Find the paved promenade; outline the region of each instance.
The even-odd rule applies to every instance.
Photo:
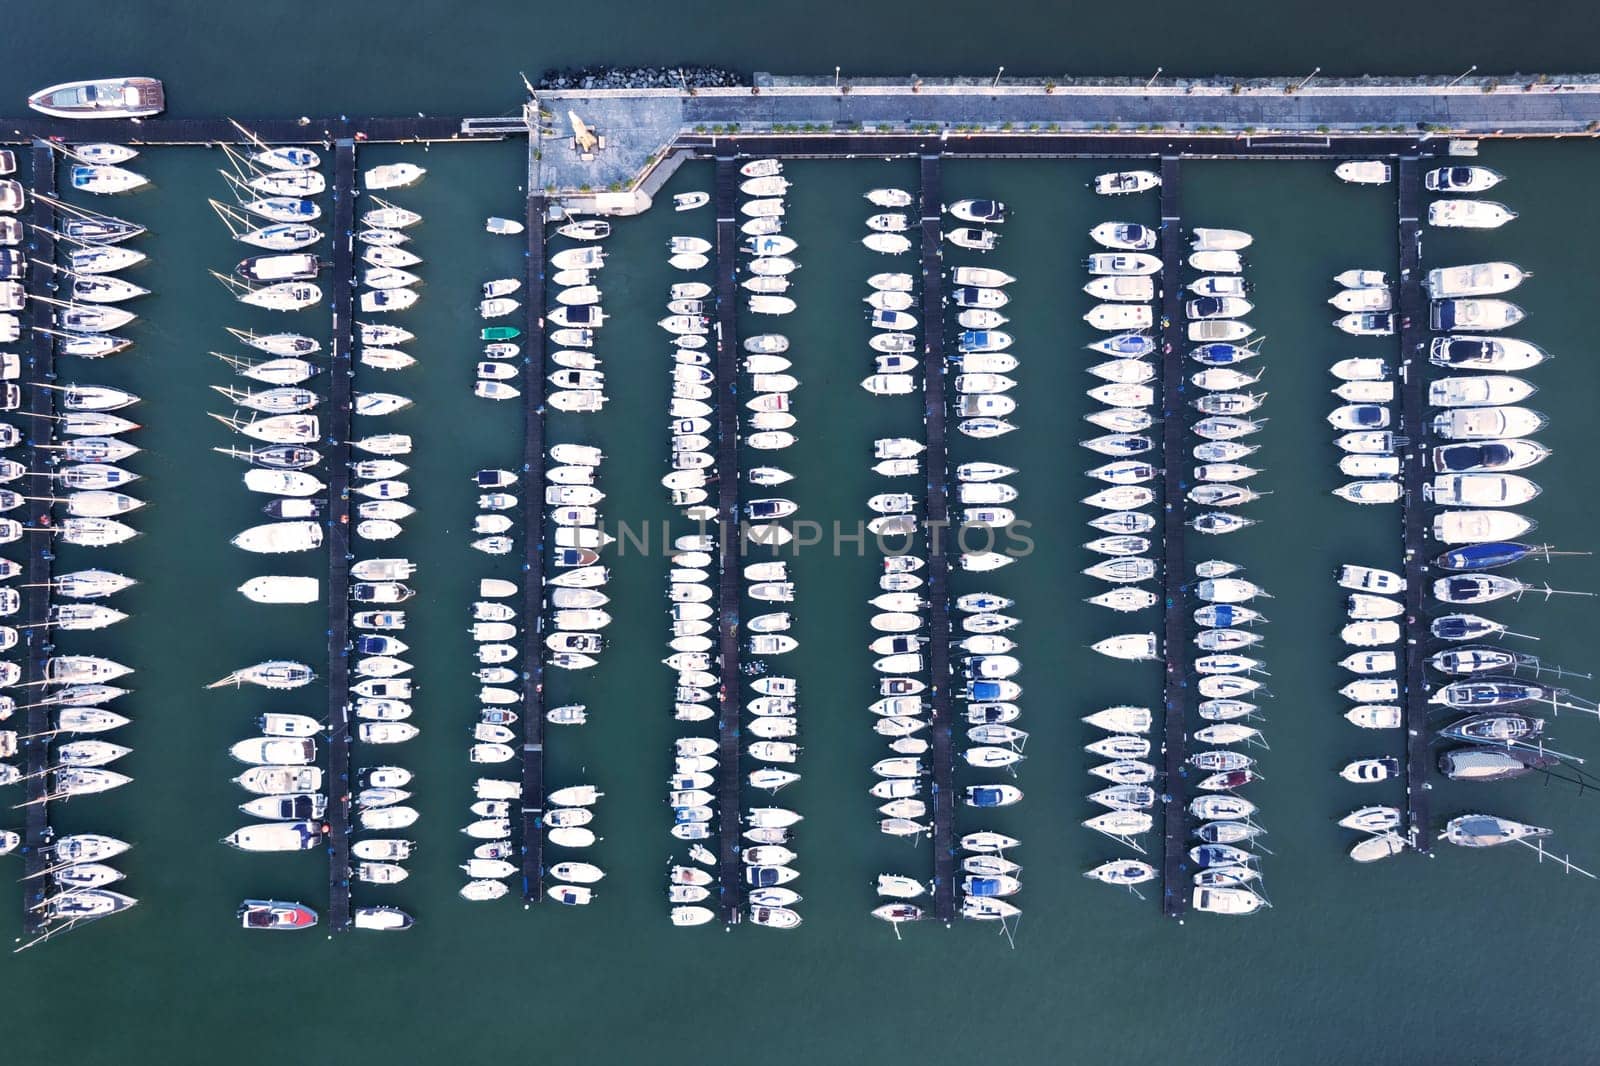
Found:
[[[1047,87],[1041,82],[1020,85],[876,83],[868,85],[790,84],[759,74],[754,88],[703,89],[690,93],[665,89],[542,92],[538,99],[546,114],[542,180],[563,189],[587,185],[595,189],[632,181],[661,150],[686,135],[732,132],[930,132],[935,134],[1156,133],[1291,133],[1341,135],[1435,131],[1462,136],[1581,135],[1600,122],[1600,84],[1565,76],[1546,83],[1435,82],[1309,84],[1290,93],[1286,83],[1229,83],[1137,85],[1109,84]],[[584,161],[570,148],[569,111],[606,138],[607,147]]]

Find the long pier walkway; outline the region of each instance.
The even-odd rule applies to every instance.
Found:
[[[716,391],[718,498],[720,541],[718,547],[719,707],[718,802],[720,911],[725,924],[739,921],[745,890],[740,848],[741,792],[740,759],[742,678],[739,653],[741,552],[739,516],[739,416],[738,395],[739,349],[737,325],[739,294],[735,277],[740,244],[736,197],[739,175],[734,157],[717,156],[715,181],[716,239]]]
[[[36,909],[47,893],[48,879],[38,875],[51,864],[42,848],[49,842],[48,775],[52,722],[50,708],[43,705],[42,682],[53,639],[47,626],[52,576],[52,533],[47,523],[51,505],[37,503],[38,512],[25,521],[22,604],[19,626],[23,650],[21,701],[31,705],[26,716],[28,739],[23,746],[27,806],[24,813],[24,889],[22,897],[24,931],[32,935],[42,929],[42,912]],[[47,330],[53,327],[51,306],[38,297],[51,297],[56,273],[39,264],[55,264],[54,209],[45,199],[56,194],[56,152],[42,141],[32,147],[31,231],[28,238],[28,253],[35,263],[27,278],[28,322],[34,328],[24,356],[24,382],[53,384],[55,339]],[[52,388],[25,388],[27,418],[21,426],[29,443],[26,460],[32,492],[52,495],[52,451],[36,446],[52,440],[57,394]]]
[[[1165,665],[1163,731],[1164,776],[1163,807],[1163,910],[1167,916],[1182,917],[1190,898],[1185,810],[1187,716],[1190,693],[1187,667],[1188,641],[1185,587],[1187,568],[1185,546],[1185,452],[1183,292],[1182,277],[1184,262],[1181,216],[1181,171],[1178,157],[1162,157],[1160,252],[1163,260],[1161,310],[1163,447],[1164,639]]]
[[[545,458],[544,425],[546,380],[544,375],[546,254],[545,195],[532,187],[527,190],[525,228],[527,241],[525,271],[526,291],[522,382],[523,426],[523,578],[524,632],[522,674],[523,687],[520,827],[524,903],[535,903],[543,899],[543,817],[545,805],[543,646],[545,540],[543,511]]]
[[[1430,756],[1425,657],[1429,632],[1424,606],[1427,589],[1425,540],[1429,523],[1423,490],[1428,479],[1428,452],[1426,436],[1426,357],[1428,306],[1422,288],[1420,209],[1422,198],[1421,160],[1413,154],[1400,157],[1397,169],[1398,195],[1399,286],[1398,325],[1401,367],[1400,379],[1402,432],[1407,442],[1402,451],[1405,595],[1404,698],[1406,737],[1407,823],[1410,842],[1420,852],[1430,849],[1428,776]]]
[[[351,414],[354,365],[352,359],[354,329],[356,154],[354,141],[346,139],[335,145],[333,188],[333,305],[329,384],[327,479],[329,575],[327,592],[328,612],[328,793],[329,927],[334,933],[348,929],[351,921],[349,844],[351,796],[355,788],[350,775],[351,744],[349,715],[350,511]]]
[[[924,328],[924,414],[926,434],[928,565],[930,702],[932,706],[932,791],[934,819],[934,917],[947,922],[955,918],[954,764],[950,653],[951,640],[948,547],[950,536],[948,498],[948,456],[946,422],[942,240],[942,159],[937,153],[920,156],[922,317]]]
[[[0,118],[0,144],[15,144],[37,139],[72,144],[88,140],[140,146],[232,144],[250,146],[255,141],[225,116],[183,118],[155,117],[136,120],[98,119],[90,123],[29,114]],[[332,145],[341,139],[364,142],[490,141],[503,139],[505,134],[498,129],[474,130],[475,121],[462,116],[340,116],[312,117],[268,117],[253,119],[244,124],[250,134],[268,144]]]

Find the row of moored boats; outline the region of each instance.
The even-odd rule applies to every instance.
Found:
[[[106,630],[129,617],[105,601],[136,583],[111,569],[77,568],[80,548],[114,548],[137,535],[125,520],[144,503],[124,490],[140,475],[120,465],[141,450],[122,438],[141,427],[121,413],[139,402],[138,395],[113,386],[29,380],[35,363],[9,351],[0,357],[0,494],[0,541],[25,556],[48,559],[42,596],[21,579],[34,576],[24,562],[0,557],[0,654],[0,699],[0,785],[20,785],[26,793],[15,809],[37,806],[47,811],[45,831],[34,841],[11,829],[0,829],[0,855],[31,849],[28,904],[34,918],[26,946],[135,905],[137,899],[112,888],[125,874],[111,863],[131,845],[96,832],[56,836],[48,824],[49,803],[121,789],[133,779],[112,767],[132,750],[107,738],[130,720],[108,706],[130,691],[115,684],[132,669],[78,645],[73,633]],[[132,342],[112,332],[137,320],[123,305],[149,291],[123,276],[146,257],[127,243],[145,228],[41,193],[34,197],[49,209],[52,261],[27,255],[20,212],[29,206],[11,150],[0,150],[0,345],[21,341],[24,322],[61,357],[100,358],[128,349]],[[67,165],[71,188],[96,195],[130,191],[145,181],[111,182],[107,173],[138,154],[134,149],[109,144],[53,145]],[[26,676],[21,661],[42,639],[48,652],[39,677]],[[23,444],[41,464],[32,469],[20,456]]]

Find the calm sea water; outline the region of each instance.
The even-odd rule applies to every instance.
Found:
[[[422,814],[412,879],[382,895],[420,916],[405,937],[246,936],[231,917],[242,895],[325,900],[322,856],[244,856],[215,843],[239,821],[227,747],[263,709],[319,711],[323,694],[205,693],[205,682],[268,654],[318,659],[326,623],[320,608],[249,607],[232,589],[256,572],[315,573],[315,559],[261,566],[226,543],[259,517],[214,422],[226,325],[279,325],[243,314],[207,274],[242,257],[204,203],[224,193],[219,152],[148,152],[138,163],[156,185],[117,206],[151,227],[135,350],[63,375],[141,392],[142,537],[114,553],[63,555],[63,567],[109,563],[144,580],[124,601],[137,620],[77,643],[137,665],[127,790],[60,808],[61,829],[108,831],[138,842],[124,863],[139,909],[0,964],[10,1051],[90,1062],[487,1059],[505,1055],[676,1062],[730,1052],[775,1061],[1092,1061],[1133,1055],[1253,1062],[1416,1061],[1582,1061],[1595,1036],[1583,943],[1600,885],[1535,864],[1532,852],[1440,853],[1354,869],[1333,819],[1378,795],[1341,783],[1336,768],[1383,745],[1342,721],[1337,563],[1399,561],[1397,514],[1335,501],[1328,362],[1374,349],[1331,330],[1330,275],[1353,265],[1395,269],[1393,195],[1339,185],[1321,164],[1194,164],[1186,170],[1186,221],[1251,229],[1255,320],[1268,339],[1259,526],[1215,545],[1273,592],[1264,649],[1274,691],[1257,800],[1270,833],[1265,886],[1275,908],[1251,921],[1162,920],[1156,906],[1084,881],[1079,871],[1119,852],[1076,824],[1088,815],[1084,715],[1111,702],[1155,702],[1158,671],[1100,659],[1086,645],[1159,618],[1120,619],[1083,604],[1089,460],[1082,285],[1086,230],[1112,210],[1084,190],[1092,164],[969,161],[946,166],[946,198],[997,196],[1013,207],[996,265],[1019,277],[1008,312],[1021,357],[1019,431],[998,442],[955,442],[955,458],[1008,462],[1042,550],[980,585],[1017,599],[1029,757],[1018,778],[1027,800],[990,824],[1024,838],[1025,887],[1015,949],[984,927],[915,926],[901,940],[867,916],[876,872],[926,870],[929,850],[881,837],[867,789],[882,745],[869,728],[871,560],[806,555],[796,568],[798,651],[784,664],[804,685],[805,779],[784,795],[802,814],[803,930],[671,930],[664,911],[671,678],[664,668],[663,559],[613,560],[611,649],[593,677],[557,679],[552,699],[588,702],[592,724],[549,736],[550,782],[600,784],[601,900],[585,910],[457,900],[472,772],[464,758],[474,706],[467,610],[478,578],[514,571],[467,549],[477,467],[515,462],[518,412],[471,399],[478,283],[519,270],[518,246],[482,233],[482,217],[519,209],[521,145],[366,151],[364,163],[414,158],[431,173],[398,200],[423,212],[424,300],[407,318],[423,366],[395,380],[361,380],[419,398],[391,427],[415,435],[413,517],[397,550],[420,563],[409,613],[422,738],[405,749]],[[1170,23],[1030,5],[987,27],[956,5],[729,13],[698,3],[604,18],[587,9],[479,15],[418,4],[321,12],[114,10],[23,3],[0,65],[0,99],[86,70],[149,70],[166,78],[176,113],[510,109],[518,70],[609,59],[657,63],[682,58],[760,69],[965,70],[1005,61],[1010,72],[1177,70],[1585,68],[1580,17],[1518,42],[1502,8],[1462,18],[1459,38],[1421,16],[1408,34],[1387,9],[1327,22],[1272,7]],[[791,165],[791,230],[802,242],[790,334],[801,387],[793,495],[810,519],[856,522],[883,481],[868,472],[873,437],[917,432],[914,414],[854,387],[870,369],[860,297],[883,261],[858,245],[867,188],[916,181],[909,163]],[[1515,295],[1531,316],[1518,332],[1561,356],[1534,374],[1555,455],[1539,469],[1538,540],[1589,547],[1588,502],[1599,487],[1585,445],[1600,374],[1587,357],[1592,148],[1576,144],[1492,147],[1483,160],[1511,175],[1502,197],[1523,216],[1498,233],[1426,237],[1428,264],[1511,258],[1537,275]],[[555,435],[603,445],[609,516],[663,520],[668,348],[660,331],[669,234],[709,232],[710,216],[656,212],[618,225],[604,277],[609,407],[599,416],[553,418]],[[1479,807],[1556,828],[1555,848],[1600,868],[1593,801],[1567,786],[1435,790],[1440,817]],[[1584,668],[1593,606],[1576,598],[1498,611],[1552,662]],[[1600,723],[1563,715],[1552,731],[1565,750],[1600,753]],[[1600,588],[1600,564],[1576,557],[1548,569],[1558,587]],[[708,187],[709,167],[689,166],[665,192]],[[1117,216],[1156,220],[1149,200],[1116,205]],[[1479,53],[1483,40],[1514,41],[1498,62]],[[17,933],[15,907],[0,906],[0,933]]]

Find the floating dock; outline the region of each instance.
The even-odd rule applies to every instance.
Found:
[[[543,899],[543,817],[545,805],[543,618],[545,549],[543,504],[545,477],[544,413],[546,380],[544,375],[546,254],[545,195],[530,186],[526,200],[525,232],[527,241],[525,271],[526,288],[522,382],[523,428],[523,570],[524,638],[522,650],[523,736],[521,759],[520,845],[524,903],[535,903]]]
[[[720,542],[717,553],[719,568],[718,612],[720,672],[719,705],[718,802],[720,913],[725,924],[739,921],[745,890],[740,831],[742,817],[740,763],[742,674],[740,668],[740,641],[741,549],[739,507],[739,416],[738,395],[739,347],[737,324],[739,295],[735,277],[740,244],[736,198],[739,175],[734,157],[719,155],[716,160],[714,205],[716,212],[716,394],[718,495]]]
[[[1179,158],[1169,155],[1161,158],[1160,223],[1160,251],[1163,262],[1160,330],[1163,452],[1164,634],[1165,670],[1162,728],[1165,784],[1162,795],[1164,844],[1162,868],[1163,911],[1169,917],[1181,917],[1189,907],[1190,891],[1185,806],[1187,719],[1190,697],[1188,678],[1188,606],[1185,593],[1186,561],[1185,444],[1183,290],[1184,249],[1181,216],[1181,175]]]
[[[349,670],[350,564],[350,505],[351,415],[354,365],[352,359],[354,332],[356,154],[354,140],[344,139],[335,144],[332,192],[333,216],[333,304],[329,383],[327,470],[329,579],[327,591],[328,613],[328,779],[326,783],[329,873],[328,927],[336,933],[348,929],[352,920],[349,851],[351,795],[355,792],[350,772]]]
[[[27,801],[23,817],[23,931],[35,935],[43,929],[42,911],[35,909],[48,892],[49,879],[40,875],[51,863],[43,849],[51,840],[48,792],[52,720],[49,706],[43,706],[45,665],[52,648],[51,630],[46,626],[51,595],[53,535],[48,526],[51,504],[29,504],[39,510],[25,519],[22,602],[19,622],[22,657],[22,701],[33,705],[26,712],[26,731],[31,739],[22,743]],[[55,382],[52,307],[38,297],[52,298],[56,272],[36,267],[27,275],[27,320],[34,330],[24,352],[24,380],[32,384]],[[28,253],[38,263],[55,264],[55,209],[44,199],[56,196],[56,151],[41,141],[31,146],[32,185]],[[51,441],[55,424],[57,392],[52,388],[25,387],[27,468],[33,490],[50,495],[54,452],[35,445]]]
[[[1413,154],[1400,157],[1397,170],[1399,280],[1397,324],[1400,352],[1401,428],[1406,441],[1402,453],[1405,594],[1404,699],[1406,738],[1407,823],[1410,844],[1425,854],[1431,847],[1428,779],[1431,755],[1425,658],[1429,631],[1424,602],[1428,591],[1426,540],[1429,524],[1424,492],[1428,477],[1426,378],[1429,308],[1422,286],[1420,210],[1422,199],[1421,160]]]
[[[932,793],[934,817],[934,918],[947,922],[955,918],[954,761],[951,695],[949,562],[946,551],[952,530],[949,525],[946,421],[942,239],[942,160],[936,153],[920,156],[922,317],[924,326],[924,417],[926,429],[926,513],[928,540],[929,657],[932,736]]]

